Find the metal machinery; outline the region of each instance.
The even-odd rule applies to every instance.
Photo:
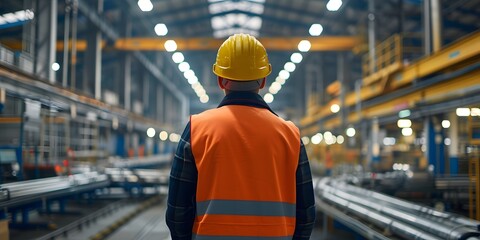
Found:
[[[438,211],[431,208],[415,204],[372,191],[347,184],[345,180],[329,178],[323,178],[321,179],[315,179],[314,184],[316,196],[316,202],[321,211],[344,224],[365,237],[369,239],[389,239],[393,238],[410,239],[478,239],[480,236],[480,222],[453,214]]]

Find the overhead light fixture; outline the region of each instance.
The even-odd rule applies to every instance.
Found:
[[[338,135],[340,136],[337,136],[336,140],[338,144],[343,144],[345,139],[344,138],[342,135]]]
[[[159,135],[160,140],[165,141],[168,139],[168,133],[165,131],[161,131]]]
[[[311,137],[311,140],[312,144],[318,145],[322,140],[323,137],[321,133],[319,133],[315,134],[315,135]]]
[[[191,85],[198,82],[198,77],[194,76],[192,77],[191,77],[187,79],[189,84]]]
[[[167,40],[164,44],[164,46],[167,52],[172,52],[176,50],[177,50],[177,45],[175,41],[173,40]]]
[[[303,60],[303,58],[301,54],[302,53],[293,53],[290,58],[290,60],[294,63],[298,64],[299,63]]]
[[[471,108],[471,116],[480,116],[480,108]]]
[[[184,77],[187,79],[188,79],[195,76],[195,75],[194,71],[190,69],[190,70],[185,71],[184,73]]]
[[[190,68],[190,64],[189,66],[188,62],[181,62],[178,67],[181,72],[184,72],[189,70]]]
[[[207,103],[209,100],[209,99],[208,95],[204,95],[200,97],[200,101],[203,103]]]
[[[412,123],[410,119],[399,119],[397,122],[397,126],[400,128],[410,128],[412,125]]]
[[[414,133],[413,132],[412,128],[406,127],[408,128],[402,128],[402,135],[405,136],[410,136]]]
[[[355,136],[356,132],[356,131],[353,127],[349,127],[348,129],[347,127],[346,134],[348,137],[352,137]]]
[[[284,69],[289,72],[293,72],[294,71],[296,67],[294,63],[292,62],[288,62],[284,65]]]
[[[309,137],[305,136],[301,138],[302,141],[304,145],[308,145],[310,141]]]
[[[290,73],[289,72],[285,70],[282,70],[279,72],[279,76],[282,78],[286,80],[287,79],[290,77]]]
[[[152,10],[153,9],[153,5],[151,1],[149,0],[139,0],[137,3],[140,9],[144,12],[148,12]]]
[[[470,108],[457,108],[456,111],[456,115],[459,116],[470,116]]]
[[[404,109],[406,110],[401,110],[398,114],[399,118],[405,118],[410,116],[411,115],[411,111],[408,109]]]
[[[154,128],[148,128],[147,131],[147,136],[151,138],[154,137],[156,132]]]
[[[298,50],[301,52],[307,52],[309,51],[311,47],[311,43],[307,40],[302,40],[298,45]]]
[[[331,0],[327,3],[326,7],[328,11],[338,11],[342,5],[342,1],[340,0]]]
[[[175,52],[172,56],[172,60],[176,63],[180,63],[184,61],[185,60],[184,55],[180,52]]]
[[[337,104],[332,104],[330,108],[330,109],[332,113],[336,113],[339,112],[340,108],[341,107]]]
[[[155,33],[159,36],[163,36],[167,35],[168,31],[168,29],[166,25],[162,23],[158,23],[160,24],[156,24],[154,28]]]
[[[58,63],[54,62],[51,67],[53,71],[58,71],[60,69],[60,65]]]
[[[276,82],[280,83],[281,85],[285,84],[286,80],[283,78],[279,76],[278,76],[275,81]]]
[[[272,103],[274,99],[274,97],[271,93],[267,93],[264,95],[264,99],[266,103]]]
[[[320,24],[312,24],[309,30],[309,34],[312,36],[319,36],[323,31],[323,26]]]
[[[451,124],[449,120],[443,120],[441,123],[442,127],[446,129],[450,127]]]

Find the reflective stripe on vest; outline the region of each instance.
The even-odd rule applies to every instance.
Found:
[[[228,105],[191,116],[191,146],[198,172],[196,200],[197,204],[197,215],[193,229],[196,239],[229,239],[233,240],[264,239],[291,239],[295,228],[296,194],[296,184],[295,179],[300,147],[300,137],[298,129],[290,122],[285,121],[273,114],[267,109],[236,105]]]
[[[197,216],[201,216],[207,214],[239,215],[267,216],[274,216],[295,217],[296,212],[296,208],[295,204],[276,202],[255,201],[225,200],[211,200],[209,201],[197,202]]]

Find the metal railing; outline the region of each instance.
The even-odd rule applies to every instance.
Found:
[[[410,63],[423,55],[422,50],[421,36],[413,33],[406,33],[404,34],[396,34],[382,42],[375,47],[375,52],[374,59],[371,59],[368,53],[362,57],[362,65],[363,79],[383,70],[388,69],[392,67],[399,68]]]

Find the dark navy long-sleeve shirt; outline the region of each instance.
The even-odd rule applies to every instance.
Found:
[[[197,172],[195,161],[191,148],[190,141],[190,123],[188,123],[182,135],[173,160],[170,178],[167,210],[166,215],[166,221],[171,233],[172,240],[192,240],[192,231],[196,213],[196,203],[195,198],[196,194]],[[314,195],[310,168],[307,155],[303,144],[300,140],[300,151],[296,176],[296,224],[293,239],[298,240],[305,240],[309,239],[314,226],[315,216],[315,208]],[[258,94],[249,92],[232,92],[225,97],[219,106],[232,105],[242,105],[268,109],[275,114]]]

